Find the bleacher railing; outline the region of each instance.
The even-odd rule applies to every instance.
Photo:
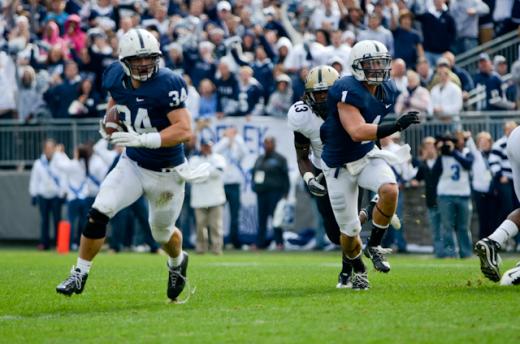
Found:
[[[99,141],[98,125],[99,119],[51,119],[45,121],[26,124],[11,120],[0,120],[0,168],[7,169],[30,167],[41,154],[41,143],[48,138],[52,138],[65,146],[67,152],[70,157],[75,146],[88,141]],[[402,133],[402,139],[412,147],[412,153],[417,155],[422,139],[427,136],[439,136],[458,128],[472,132],[474,136],[481,131],[488,131],[495,140],[503,135],[503,125],[505,121],[514,120],[520,124],[520,111],[502,111],[500,112],[465,112],[460,114],[461,119],[458,123],[441,121],[436,119],[424,122],[407,130]],[[391,115],[385,119],[392,119]]]
[[[496,55],[500,55],[504,56],[510,65],[519,58],[520,36],[519,31],[515,30],[505,34],[456,56],[456,65],[465,69],[472,75],[478,73],[478,62],[480,53],[488,53],[492,58]]]

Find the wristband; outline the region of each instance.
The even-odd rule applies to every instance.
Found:
[[[314,174],[311,172],[305,172],[303,176],[303,178],[306,184],[308,184],[310,180],[311,179],[315,178]]]
[[[385,124],[382,124],[378,125],[376,135],[378,139],[380,139],[391,135],[399,130],[398,126],[394,123],[389,123]]]
[[[155,149],[160,148],[162,142],[161,138],[160,133],[146,133],[148,134],[144,134],[144,146],[148,148]]]

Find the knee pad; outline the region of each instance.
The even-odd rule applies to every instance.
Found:
[[[165,227],[161,228],[153,227],[151,228],[152,236],[157,243],[161,244],[165,244],[169,242],[172,236],[175,231],[175,227]]]
[[[109,221],[109,217],[94,208],[90,208],[89,214],[88,221],[83,231],[83,235],[87,238],[92,239],[100,239],[106,237],[106,228]]]

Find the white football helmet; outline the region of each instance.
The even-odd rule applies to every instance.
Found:
[[[364,40],[355,44],[351,51],[348,64],[351,69],[353,76],[359,81],[366,82],[370,84],[380,84],[390,78],[391,63],[392,59],[385,45],[379,41],[371,40]]]
[[[131,29],[123,35],[119,43],[119,59],[126,74],[135,79],[141,81],[145,81],[149,79],[158,71],[159,65],[159,60],[162,55],[158,41],[149,31],[142,29]]]

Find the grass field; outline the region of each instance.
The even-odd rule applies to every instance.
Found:
[[[56,294],[54,288],[66,276],[76,257],[29,251],[2,250],[0,254],[0,342],[51,343],[98,342],[215,343],[451,343],[520,343],[520,288],[497,286],[480,277],[477,258],[466,260],[435,260],[427,256],[391,256],[392,270],[390,274],[368,273],[373,289],[363,292],[335,289],[336,276],[339,269],[338,253],[230,253],[220,257],[191,255],[189,274],[191,282],[198,289],[187,304],[170,304],[165,295],[167,274],[165,257],[139,254],[100,255],[94,263],[84,294],[68,298]],[[511,267],[520,257],[507,257],[504,264],[505,269]]]

